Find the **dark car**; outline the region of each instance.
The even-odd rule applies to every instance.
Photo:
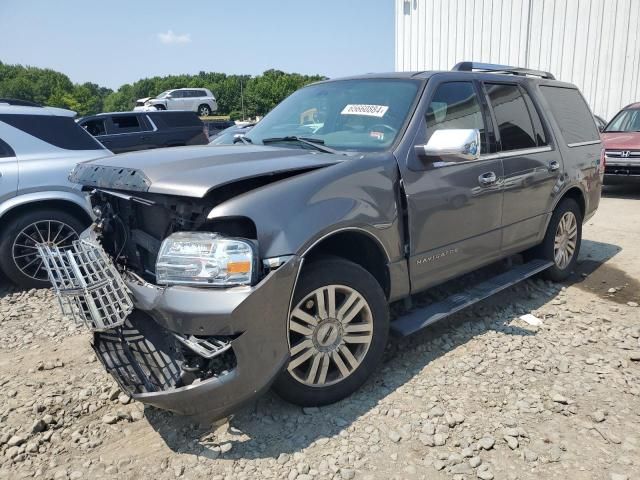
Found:
[[[603,132],[607,125],[607,122],[601,117],[597,115],[594,115],[594,118],[596,122],[597,127],[600,132]]]
[[[63,309],[94,332],[92,345],[101,363],[137,401],[186,414],[209,411],[213,417],[227,415],[271,386],[286,400],[305,406],[333,403],[356,391],[379,365],[390,332],[406,336],[537,273],[555,282],[567,278],[575,267],[581,243],[581,227],[599,207],[603,169],[600,139],[592,114],[578,88],[545,72],[465,62],[446,72],[414,72],[367,75],[320,82],[302,88],[283,101],[238,142],[230,146],[184,148],[116,156],[79,164],[70,177],[90,191],[97,220],[70,252],[43,245],[41,251]],[[445,299],[412,307],[412,295],[497,262],[503,269]],[[390,304],[395,302],[397,315],[390,319]]]
[[[210,141],[219,134],[226,129],[234,127],[237,124],[233,121],[229,120],[208,120],[204,122]]]
[[[233,125],[222,131],[212,138],[210,136],[210,145],[229,145],[239,141],[240,138],[245,136],[255,125],[255,123],[244,123],[246,124]]]
[[[80,118],[77,123],[84,128],[112,152],[117,153],[158,148],[191,145],[203,145],[208,143],[208,136],[203,124],[195,112],[183,111],[151,111],[147,112],[128,112],[106,113]]]

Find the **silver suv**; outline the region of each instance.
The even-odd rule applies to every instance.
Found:
[[[218,109],[216,98],[209,89],[201,88],[181,88],[179,89],[168,90],[153,98],[147,98],[139,99],[136,103],[135,111],[155,110],[184,110],[195,111],[201,116],[209,116]]]
[[[0,269],[8,279],[23,287],[41,287],[49,285],[46,271],[38,254],[37,245],[43,244],[67,247],[90,222],[91,208],[79,185],[73,184],[67,178],[70,170],[79,162],[114,155],[74,122],[75,111],[30,105],[25,102],[0,99]]]

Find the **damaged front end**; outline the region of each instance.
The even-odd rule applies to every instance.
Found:
[[[255,227],[242,218],[216,223],[206,218],[216,201],[136,192],[96,189],[91,194],[97,220],[68,251],[42,245],[40,251],[64,313],[93,331],[93,348],[102,364],[124,390],[139,401],[183,414],[208,413],[215,417],[225,416],[269,387],[288,359],[286,320],[300,260],[293,255],[281,263],[269,262],[269,268],[258,262],[256,248],[245,253],[252,261],[239,260],[237,249],[214,258],[210,255],[193,269],[193,256],[183,256],[174,264],[164,265],[174,276],[158,276],[158,257],[169,238],[186,232],[211,243],[242,236],[235,244],[255,246]],[[217,271],[216,281],[200,282],[212,270]],[[178,256],[193,245],[187,242],[177,246]],[[250,275],[238,275],[239,269],[249,269]],[[197,245],[197,253],[202,256],[202,245]],[[223,266],[210,264],[224,261]]]

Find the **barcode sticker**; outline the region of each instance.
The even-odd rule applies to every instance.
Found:
[[[344,107],[341,113],[343,115],[357,115],[379,117],[383,117],[389,108],[388,106],[378,105],[356,104],[349,104]]]

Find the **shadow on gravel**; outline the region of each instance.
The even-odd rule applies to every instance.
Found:
[[[147,420],[173,451],[216,459],[220,454],[229,459],[277,458],[282,454],[292,454],[299,452],[313,443],[322,444],[326,438],[338,435],[356,420],[366,415],[391,393],[412,379],[434,360],[459,347],[463,348],[468,341],[489,331],[497,331],[504,335],[529,336],[537,334],[535,328],[523,328],[510,324],[513,318],[540,308],[553,300],[564,285],[536,279],[512,287],[497,295],[464,310],[410,337],[390,340],[383,365],[357,393],[339,403],[316,409],[304,410],[284,402],[272,393],[268,393],[233,417],[227,426],[217,428],[204,418],[185,418],[151,408],[146,409]],[[584,240],[580,263],[574,276],[566,284],[580,283],[586,285],[590,277],[603,269],[612,270],[603,264],[622,249],[614,245]],[[444,293],[431,291],[414,297],[414,302],[418,304]],[[425,387],[423,398],[415,398],[417,402],[429,403],[429,390]],[[463,289],[467,278],[451,283]],[[434,378],[438,382],[446,382],[447,378]]]

